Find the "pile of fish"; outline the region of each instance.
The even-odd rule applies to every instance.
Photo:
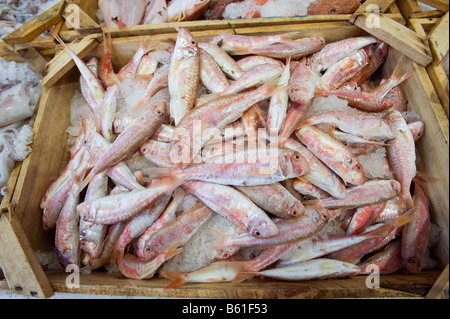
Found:
[[[75,264],[90,270],[117,263],[121,273],[128,278],[147,279],[157,274],[173,280],[169,287],[175,287],[187,282],[241,281],[256,276],[275,278],[282,280],[303,280],[348,277],[366,273],[368,265],[377,265],[383,275],[405,268],[410,273],[420,273],[430,234],[430,218],[426,192],[426,178],[417,179],[415,143],[424,133],[424,122],[407,120],[405,100],[399,85],[413,74],[414,69],[400,75],[398,66],[391,76],[378,83],[372,77],[386,59],[390,47],[372,36],[356,37],[328,44],[320,37],[300,38],[298,32],[264,36],[218,35],[206,42],[200,42],[186,29],[180,28],[175,43],[159,43],[143,40],[131,60],[116,73],[112,66],[111,38],[105,34],[101,60],[92,57],[86,64],[68,49],[81,73],[80,89],[90,112],[82,118],[83,127],[70,149],[72,156],[65,169],[47,190],[41,202],[44,230],[55,229],[55,246],[62,267]],[[232,223],[238,231],[231,235],[212,229],[217,238],[216,260],[206,266],[188,273],[158,270],[162,265],[182,251],[184,246],[207,220],[217,213]],[[355,154],[374,152],[374,147],[384,148],[387,154],[386,169],[392,173],[393,179],[368,178]],[[119,114],[118,86],[127,79],[146,84],[145,92],[126,114]],[[349,112],[335,111],[309,116],[308,112],[315,100],[332,96],[347,102]],[[333,220],[340,220],[346,236],[322,238],[315,237]],[[239,251],[249,247],[259,249],[259,255],[245,261]],[[190,195],[199,200],[192,208],[179,210],[184,197]],[[305,242],[309,248],[291,258],[281,258],[292,249]],[[138,157],[149,164],[133,172],[128,165]],[[157,60],[158,52],[165,52],[170,55],[167,64]]]
[[[360,0],[237,0],[126,0],[98,0],[99,12],[106,27],[119,27],[171,22],[202,20],[202,19],[211,20],[284,16],[329,15],[354,13],[360,6]]]

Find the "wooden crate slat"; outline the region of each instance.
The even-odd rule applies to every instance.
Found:
[[[425,66],[432,63],[433,59],[419,36],[415,32],[392,20],[383,16],[379,16],[379,25],[375,28],[371,22],[371,18],[369,13],[362,14],[356,19],[355,24],[362,29],[402,52],[407,56],[421,65]]]
[[[449,8],[449,1],[447,0],[422,0],[418,1],[421,2],[437,9],[444,12],[448,12]]]
[[[376,7],[378,11],[378,13],[385,13],[391,6],[395,1],[396,0],[367,0],[358,8],[349,20],[352,23],[354,23],[357,17],[361,14],[367,12],[372,12],[373,14],[373,11],[368,11],[369,9],[367,8],[371,8]]]
[[[53,295],[53,290],[28,241],[27,237],[15,215],[12,206],[8,206],[8,212],[0,212],[0,266],[8,284],[10,290],[13,292],[30,296],[43,298],[47,298]]]
[[[4,37],[3,40],[8,43],[12,45],[17,44],[21,44],[29,42],[36,38],[36,37],[49,29],[49,28],[62,21],[62,14],[65,7],[65,1],[61,1],[39,15]]]
[[[445,15],[432,31],[430,33],[430,45],[435,56],[438,61],[442,60],[449,50],[449,11]]]
[[[427,299],[448,299],[449,297],[449,265],[447,265],[445,269],[435,283],[426,296]]]
[[[56,55],[47,65],[45,74],[42,81],[42,85],[46,87],[50,87],[55,83],[71,69],[75,64],[72,59],[69,53],[65,49]],[[101,38],[101,34],[93,34],[87,36],[80,41],[71,43],[69,47],[76,55],[82,59],[85,55],[94,49],[98,45]]]

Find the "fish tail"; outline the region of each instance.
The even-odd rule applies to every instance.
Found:
[[[399,202],[398,204],[401,211],[403,212],[407,212],[413,208],[414,206],[413,200],[411,195],[409,192],[406,194],[400,195]]]
[[[285,66],[281,72],[276,75],[270,80],[265,83],[261,88],[265,92],[267,92],[268,97],[269,97],[279,92],[281,92],[289,88],[290,69],[289,66]]]
[[[140,44],[140,45],[143,50],[143,52],[147,53],[152,50],[153,50],[155,45],[154,41],[149,38],[145,38],[147,39],[142,40]]]
[[[239,273],[238,273],[235,278],[230,282],[233,284],[237,284],[249,279],[253,278],[255,275],[254,273],[244,272],[246,273],[243,272]]]
[[[187,282],[186,277],[185,279],[185,274],[181,272],[167,271],[161,271],[160,270],[159,275],[165,278],[173,281],[163,289],[165,290],[175,288],[181,286]]]

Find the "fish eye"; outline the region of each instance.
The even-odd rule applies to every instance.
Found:
[[[356,166],[357,170],[361,170],[361,166],[359,164]]]
[[[142,151],[144,153],[146,153],[146,148],[143,148]]]
[[[296,160],[300,160],[300,155],[296,154],[295,157]]]
[[[193,40],[192,39],[191,44],[195,45],[197,43]]]
[[[294,216],[298,215],[297,214],[297,211],[295,210],[294,210],[290,213]]]
[[[260,231],[256,230],[254,230],[253,232],[252,230],[252,235],[255,237],[260,238],[261,236],[261,235]]]
[[[326,214],[322,214],[322,218],[323,220],[327,220],[328,219],[328,215]]]

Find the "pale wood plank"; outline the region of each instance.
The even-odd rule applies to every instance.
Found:
[[[422,40],[415,32],[392,20],[383,16],[379,16],[379,27],[374,27],[368,23],[371,15],[366,13],[359,16],[355,22],[356,25],[390,45],[392,47],[402,52],[407,56],[423,66],[430,64],[433,60]]]
[[[7,212],[0,212],[0,266],[7,282],[10,290],[17,293],[35,297],[47,298],[53,295],[53,290],[29,243],[28,239],[14,213],[12,206],[9,206]]]

